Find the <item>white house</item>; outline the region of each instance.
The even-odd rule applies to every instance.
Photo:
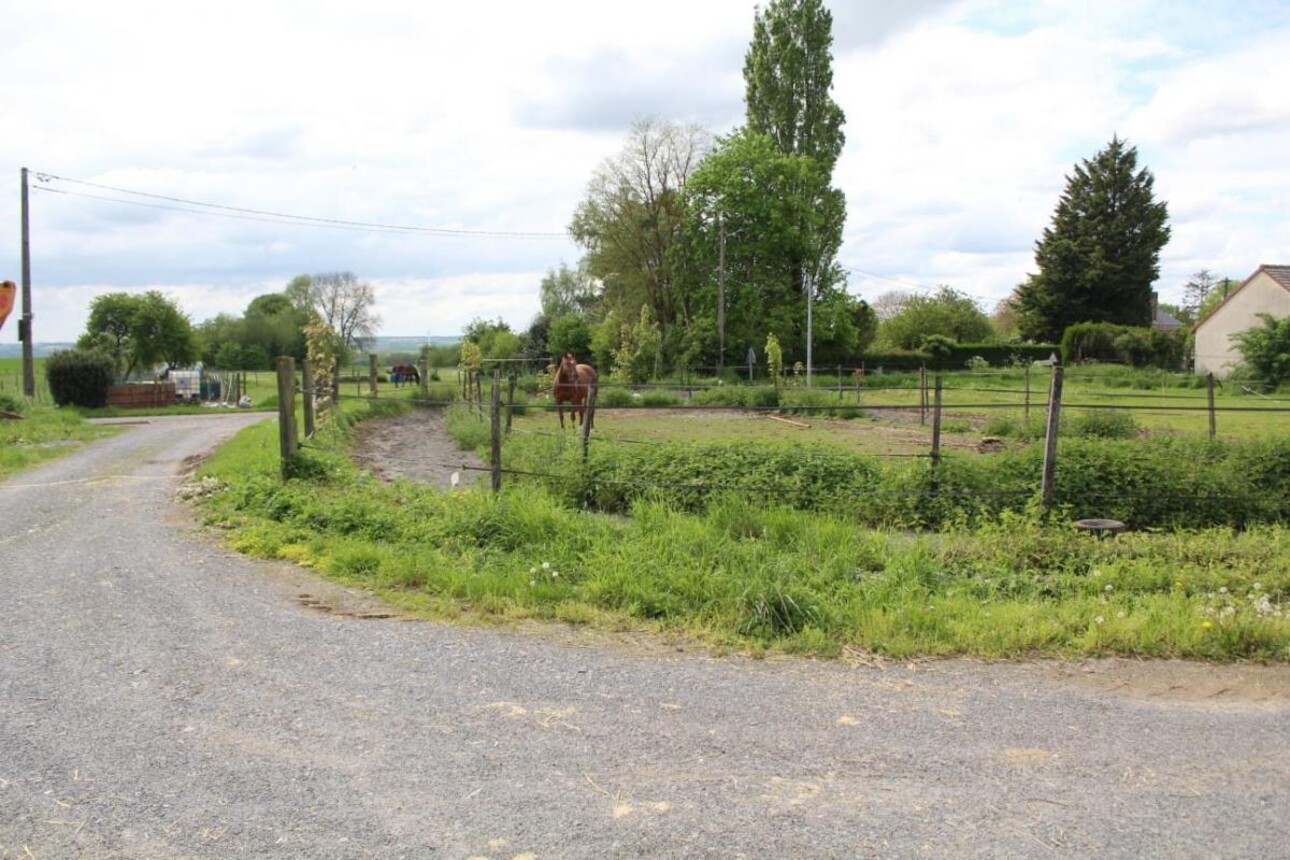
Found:
[[[1258,314],[1265,313],[1278,318],[1290,316],[1290,265],[1261,265],[1258,269],[1227,296],[1225,300],[1195,325],[1194,331],[1195,353],[1195,370],[1197,374],[1214,373],[1216,377],[1226,376],[1242,359],[1238,346],[1231,339],[1234,334],[1264,325]]]

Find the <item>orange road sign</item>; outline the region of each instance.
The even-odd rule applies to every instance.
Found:
[[[15,283],[11,281],[0,282],[0,329],[2,329],[5,321],[13,309],[17,290]]]

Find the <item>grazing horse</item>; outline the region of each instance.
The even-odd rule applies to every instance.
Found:
[[[390,376],[396,388],[403,382],[420,384],[420,374],[415,365],[406,364],[392,366]]]
[[[564,403],[570,403],[573,418],[580,426],[587,416],[585,406],[589,393],[597,383],[597,371],[589,365],[577,363],[572,353],[566,353],[560,361],[555,373],[553,384],[553,397],[557,405],[561,428],[564,429]]]

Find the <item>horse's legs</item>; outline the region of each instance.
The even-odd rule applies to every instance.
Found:
[[[557,404],[557,411],[559,418],[561,430],[565,429],[564,428],[564,408],[563,403],[558,401]]]

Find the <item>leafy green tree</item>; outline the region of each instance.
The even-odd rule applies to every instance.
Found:
[[[375,313],[375,293],[372,284],[360,280],[351,272],[332,272],[320,274],[296,276],[283,291],[299,311],[306,315],[315,314],[335,335],[337,344],[343,351],[360,350],[364,343],[375,335],[381,321]]]
[[[820,0],[771,0],[765,9],[755,12],[753,39],[744,64],[746,121],[749,128],[769,135],[782,153],[793,155],[803,155],[816,159],[830,176],[845,142],[842,126],[846,115],[829,94],[832,87],[832,16]]]
[[[681,190],[710,144],[711,135],[697,126],[684,126],[647,119],[635,124],[620,155],[605,162],[593,175],[584,200],[577,207],[568,231],[585,252],[582,276],[602,284],[603,312],[616,311],[627,319],[637,318],[641,305],[649,305],[655,319],[666,327],[678,320],[670,251],[681,235],[685,213]]]
[[[1212,289],[1208,291],[1194,312],[1194,322],[1198,322],[1206,317],[1234,291],[1239,287],[1240,283],[1230,278],[1225,277],[1216,281]]]
[[[808,157],[783,154],[768,135],[744,128],[721,140],[691,177],[686,187],[687,215],[685,242],[678,248],[681,307],[687,320],[717,314],[718,304],[724,298],[726,344],[759,343],[772,331],[785,343],[804,345],[806,306],[800,267],[808,259],[826,267],[813,284],[816,307],[833,304],[843,278],[841,270],[828,263],[841,241],[841,220],[833,217],[833,209],[842,205],[841,194],[828,186],[828,177],[818,161]],[[726,354],[725,359],[738,364],[742,356]]]
[[[846,215],[843,192],[831,186],[833,170],[844,145],[844,113],[832,97],[832,16],[820,0],[771,0],[764,10],[755,12],[753,37],[744,63],[746,125],[750,130],[767,135],[782,154],[810,159],[815,162],[820,177],[807,192],[817,211],[811,220],[792,225],[806,234],[788,263],[793,290],[804,297],[808,282],[827,288],[840,280],[834,264]]]
[[[904,297],[894,315],[880,324],[878,330],[878,342],[887,348],[902,349],[920,349],[929,337],[936,336],[960,343],[978,343],[988,340],[993,332],[989,319],[971,298],[943,284],[934,295],[909,294]]]
[[[261,295],[252,300],[245,311],[240,341],[244,347],[259,346],[270,356],[289,356],[298,360],[305,359],[304,327],[308,321],[308,314],[295,306],[284,292]]]
[[[1137,150],[1116,137],[1093,158],[1077,164],[1060,199],[1051,224],[1036,245],[1035,259],[1040,271],[1018,286],[1013,301],[1020,315],[1020,332],[1029,339],[1056,341],[1070,324],[1089,321],[1141,326],[1150,325],[1151,286],[1159,274],[1159,253],[1170,237],[1166,203],[1154,200],[1154,177],[1147,168],[1137,169]]]
[[[512,331],[509,325],[500,318],[494,322],[487,321],[480,318],[474,318],[463,331],[463,340],[478,345],[482,358],[513,358],[519,353],[519,339]]]
[[[1290,316],[1278,318],[1266,313],[1259,313],[1264,325],[1233,335],[1232,339],[1237,343],[1246,363],[1260,379],[1274,385],[1279,385],[1290,380]]]
[[[91,300],[85,333],[77,340],[77,348],[84,350],[95,350],[108,355],[113,359],[118,372],[129,363],[129,356],[133,341],[133,317],[138,305],[137,296],[122,292],[100,294]]]
[[[584,315],[577,313],[566,313],[555,318],[550,325],[546,346],[548,355],[555,357],[563,356],[567,352],[572,353],[581,360],[586,361],[591,356],[592,327]]]
[[[200,358],[200,343],[191,321],[177,306],[158,291],[149,291],[141,295],[122,293],[103,294],[92,300],[86,331],[78,341],[78,346],[107,352],[127,378],[137,368],[163,363],[173,367],[191,364]]]
[[[596,301],[597,293],[595,280],[589,273],[585,262],[572,270],[562,262],[558,270],[550,270],[542,280],[540,286],[540,296],[541,312],[551,320],[564,315],[586,313]]]
[[[648,305],[642,305],[637,323],[622,325],[618,348],[614,352],[612,378],[630,384],[641,384],[657,376],[661,342],[660,326],[653,318]]]

